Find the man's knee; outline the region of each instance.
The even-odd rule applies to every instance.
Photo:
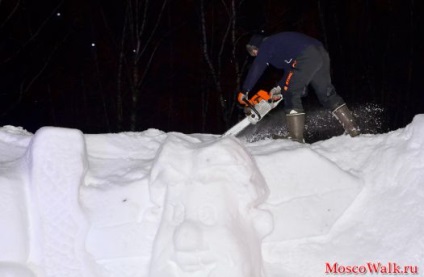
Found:
[[[285,93],[284,96],[284,109],[286,112],[286,113],[291,111],[292,110],[298,111],[299,112],[303,112],[303,108],[301,96],[302,96],[302,91],[300,90],[292,91],[294,90],[290,90]]]

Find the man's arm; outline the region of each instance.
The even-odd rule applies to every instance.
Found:
[[[248,92],[252,90],[255,85],[265,70],[268,65],[266,61],[260,56],[259,56],[257,57],[256,57],[251,67],[243,84],[242,88],[244,92]]]

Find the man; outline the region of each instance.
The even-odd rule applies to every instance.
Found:
[[[268,37],[264,37],[260,35],[254,35],[246,46],[247,50],[251,56],[256,57],[243,84],[242,89],[238,96],[238,101],[244,105],[243,99],[248,99],[248,94],[253,88],[269,64],[284,71],[284,77],[278,82],[278,86],[272,89],[270,95],[277,98],[282,94],[284,98],[284,109],[286,114],[288,131],[290,139],[303,143],[304,139],[303,135],[305,122],[305,113],[302,104],[302,97],[305,93],[306,88],[310,84],[313,88],[320,102],[326,109],[331,110],[333,114],[340,122],[348,134],[353,137],[360,134],[359,128],[344,101],[336,92],[334,87],[331,82],[330,71],[330,61],[328,53],[323,46],[321,42],[313,38],[300,33],[292,32],[283,32]]]

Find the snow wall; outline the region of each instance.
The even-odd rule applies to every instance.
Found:
[[[327,273],[329,265],[359,266],[371,263],[381,265],[412,266],[424,271],[424,115],[417,115],[408,127],[386,134],[355,137],[341,136],[309,145],[282,140],[264,140],[250,143],[234,138],[200,134],[166,133],[152,129],[139,133],[85,135],[74,129],[45,127],[32,134],[16,127],[6,126],[0,129],[0,276],[26,277],[31,276],[105,276],[196,277],[321,276]]]

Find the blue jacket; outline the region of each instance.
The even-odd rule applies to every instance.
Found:
[[[282,32],[265,38],[260,45],[258,53],[241,88],[246,92],[251,91],[269,64],[276,68],[284,70],[286,76],[292,63],[301,53],[304,49],[311,45],[315,45],[322,46],[322,43],[316,39],[303,34],[295,32]],[[283,87],[285,79],[285,75],[279,83],[280,86]]]

